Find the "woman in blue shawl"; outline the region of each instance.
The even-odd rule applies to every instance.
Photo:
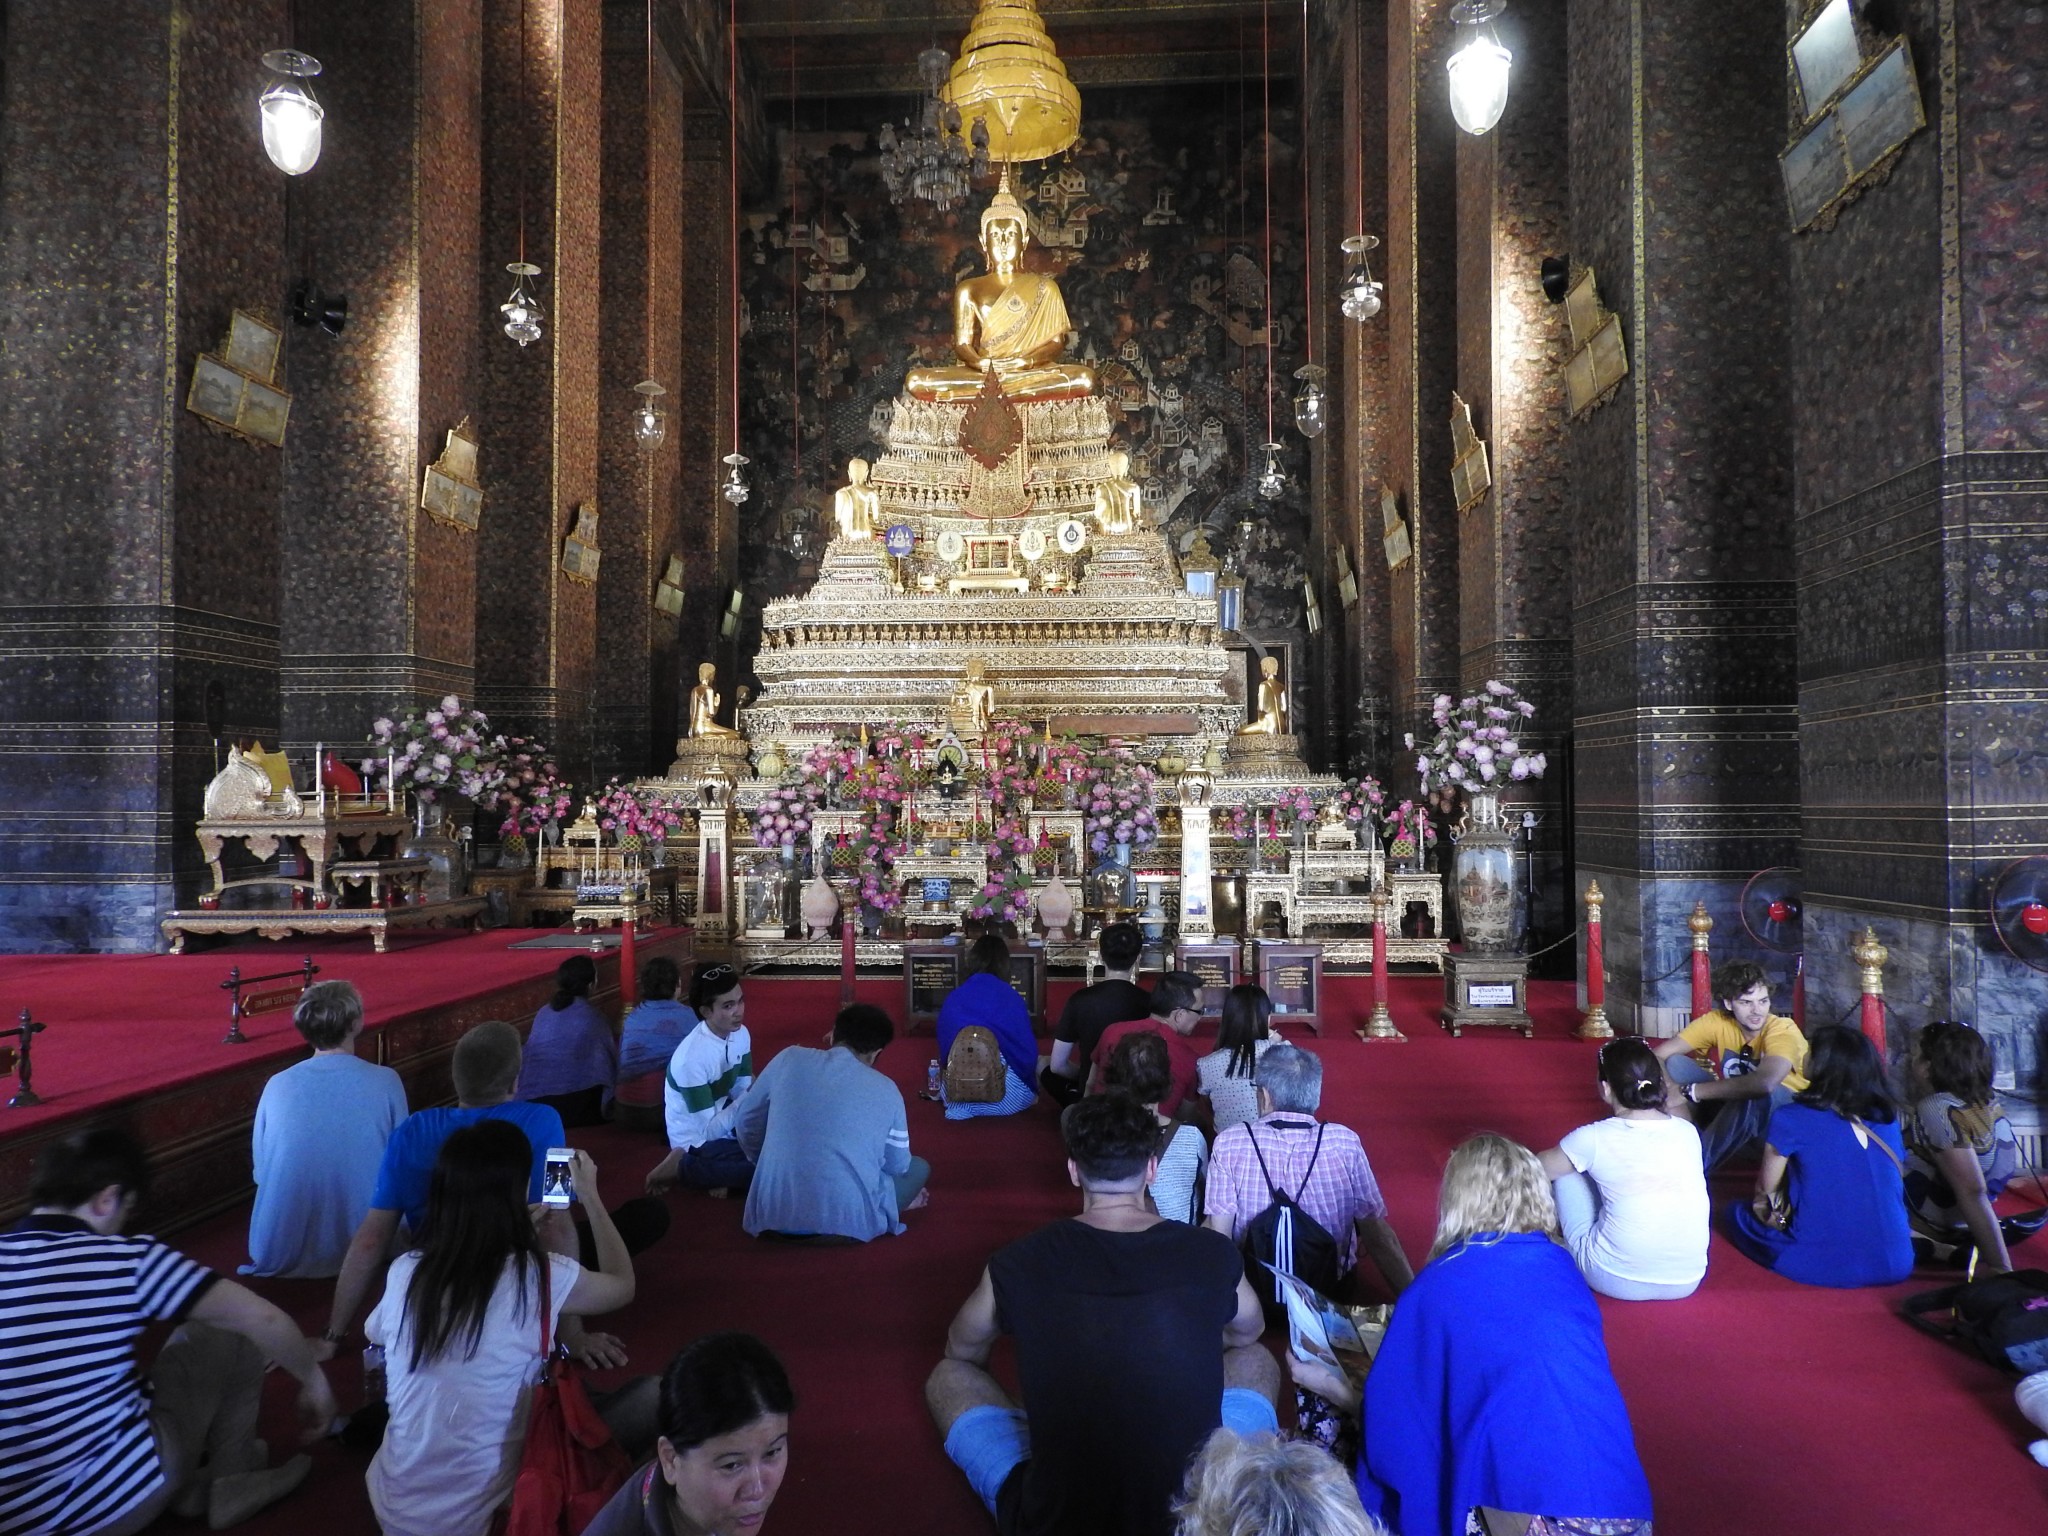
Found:
[[[1001,1100],[991,1103],[947,1103],[944,1114],[948,1120],[1016,1114],[1035,1103],[1039,1059],[1028,1006],[1009,978],[1010,949],[1001,936],[990,931],[977,938],[965,953],[962,982],[942,1001],[936,1023],[939,1060],[947,1062],[959,1032],[972,1025],[983,1025],[993,1033],[1005,1065],[1005,1089]]]
[[[1364,1506],[1401,1536],[1462,1536],[1482,1529],[1478,1509],[1537,1517],[1532,1531],[1649,1532],[1652,1504],[1622,1397],[1612,1374],[1594,1296],[1561,1241],[1549,1186],[1534,1153],[1507,1138],[1483,1133],[1455,1149],[1445,1169],[1433,1256],[1400,1299],[1364,1384],[1357,1486]],[[1291,1359],[1297,1382],[1341,1402],[1359,1393],[1326,1369]]]

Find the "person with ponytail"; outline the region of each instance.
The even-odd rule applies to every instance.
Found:
[[[1693,1294],[1707,1266],[1710,1206],[1703,1168],[1700,1135],[1691,1122],[1666,1112],[1663,1070],[1649,1044],[1627,1036],[1607,1041],[1597,1054],[1597,1087],[1609,1117],[1576,1129],[1539,1156],[1550,1179],[1564,1242],[1593,1290],[1620,1300],[1676,1300]]]
[[[517,1099],[555,1107],[568,1129],[599,1124],[616,1085],[619,1052],[610,1021],[588,998],[597,977],[596,963],[587,953],[569,955],[557,968],[555,993],[537,1012],[525,1049]]]
[[[434,1168],[418,1246],[392,1261],[382,1298],[365,1325],[369,1339],[385,1351],[390,1422],[367,1477],[371,1502],[384,1536],[483,1536],[512,1491],[525,1435],[531,1389],[541,1373],[541,1307],[554,1334],[561,1318],[614,1311],[632,1301],[636,1282],[625,1244],[599,1199],[595,1166],[586,1152],[575,1152],[571,1183],[589,1218],[598,1269],[543,1249],[527,1199],[536,1150],[516,1124],[483,1119],[447,1136]],[[644,1456],[651,1442],[653,1378],[645,1378],[595,1403],[629,1453]]]

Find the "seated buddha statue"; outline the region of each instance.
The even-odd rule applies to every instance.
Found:
[[[1110,464],[1114,478],[1098,484],[1094,492],[1093,513],[1103,533],[1112,536],[1128,535],[1138,530],[1142,507],[1142,495],[1139,487],[1128,478],[1129,455],[1120,451],[1111,455]]]
[[[1262,659],[1260,665],[1261,679],[1257,689],[1255,718],[1236,733],[1240,736],[1290,736],[1289,703],[1285,689],[1278,679],[1279,664],[1277,658],[1269,656]]]
[[[1025,401],[1079,398],[1094,394],[1097,380],[1091,367],[1059,362],[1071,324],[1058,285],[1051,276],[1017,270],[1030,237],[1025,211],[1009,190],[1007,168],[1000,186],[980,219],[981,243],[988,270],[958,285],[954,296],[955,350],[960,365],[911,368],[905,386],[911,396],[926,401],[963,401],[981,392],[985,375],[991,372],[1006,397]]]
[[[690,691],[688,702],[688,734],[692,737],[736,738],[741,734],[737,731],[717,722],[716,717],[721,701],[720,695],[714,686],[716,668],[714,663],[704,662],[698,668],[699,683]]]

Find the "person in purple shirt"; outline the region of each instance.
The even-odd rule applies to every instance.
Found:
[[[524,1050],[523,1066],[515,1095],[521,1101],[548,1105],[559,1113],[565,1126],[572,1128],[602,1123],[604,1107],[617,1083],[618,1053],[610,1022],[587,996],[596,980],[596,962],[584,953],[566,958],[557,969],[555,994],[537,1013]]]

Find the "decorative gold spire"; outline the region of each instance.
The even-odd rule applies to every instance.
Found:
[[[1036,0],[981,0],[942,96],[959,110],[964,125],[983,118],[989,131],[989,158],[1007,163],[1043,160],[1071,146],[1079,135],[1080,98],[1037,13]]]

